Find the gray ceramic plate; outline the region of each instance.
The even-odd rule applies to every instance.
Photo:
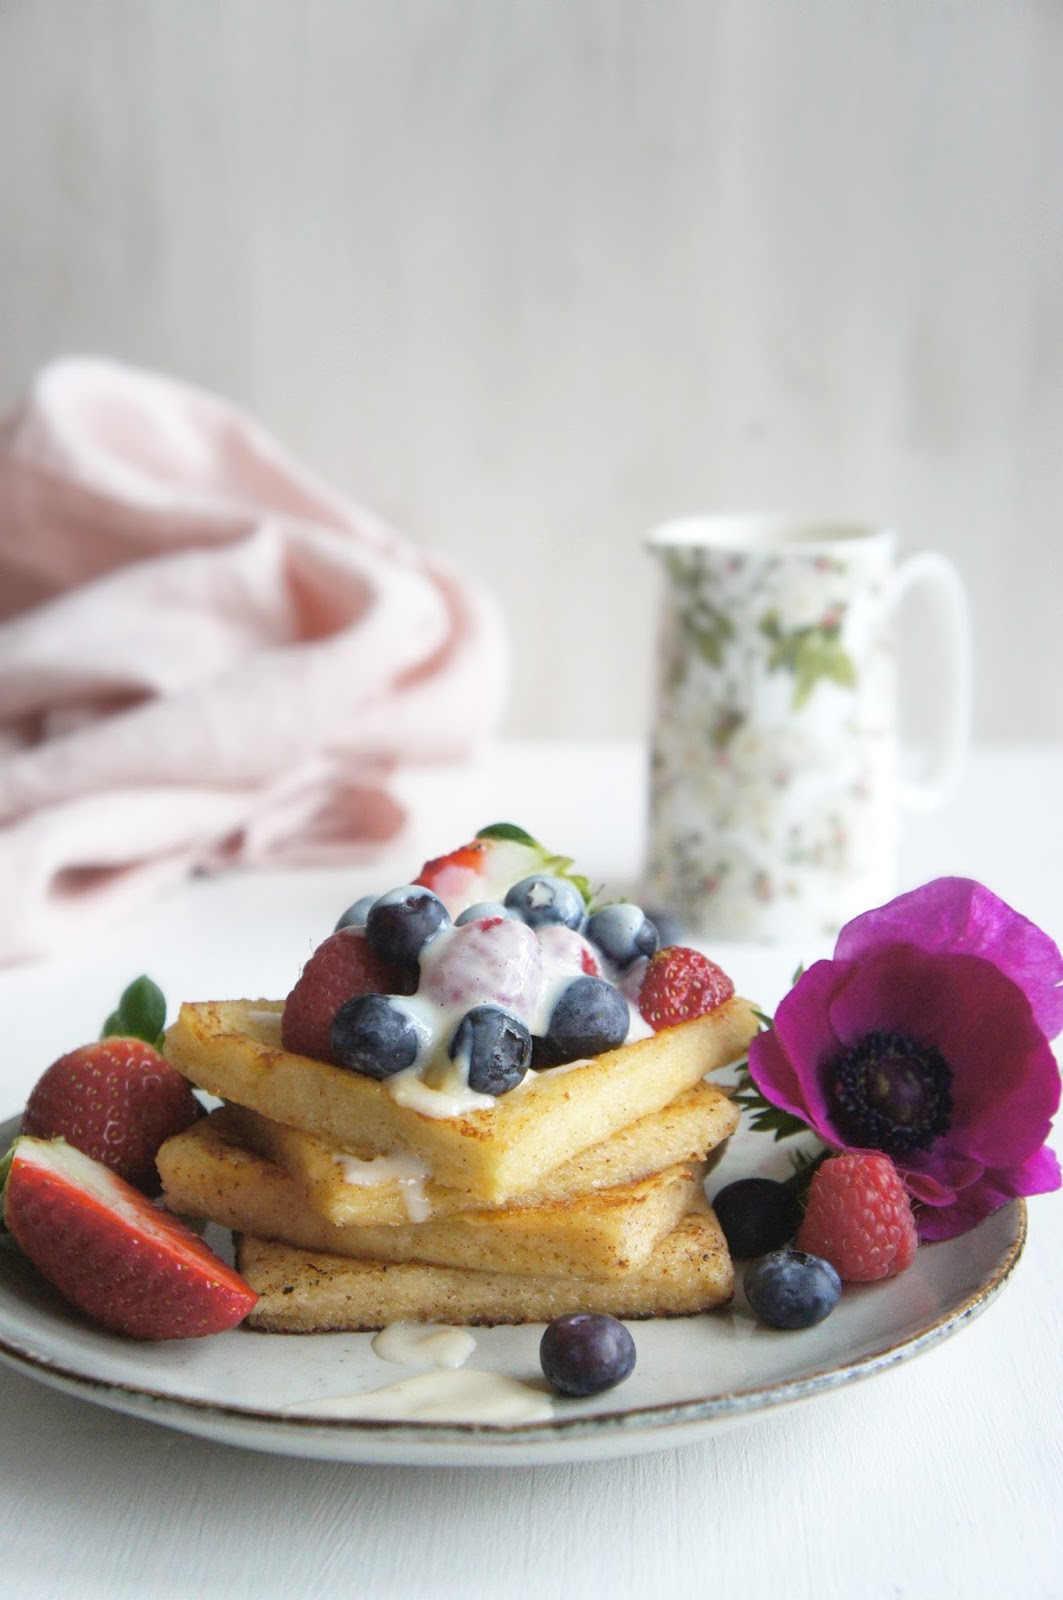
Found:
[[[630,1324],[639,1350],[636,1370],[623,1386],[590,1401],[557,1401],[550,1420],[505,1429],[453,1423],[365,1422],[290,1413],[289,1405],[380,1388],[410,1372],[375,1356],[368,1335],[278,1336],[239,1330],[210,1339],[142,1346],[96,1330],[70,1312],[13,1252],[0,1249],[0,1357],[26,1375],[90,1402],[193,1434],[264,1451],[350,1462],[433,1465],[525,1465],[620,1456],[677,1445],[878,1373],[956,1333],[999,1294],[1021,1254],[1026,1228],[1025,1207],[1016,1201],[961,1239],[921,1249],[908,1272],[883,1284],[847,1289],[837,1310],[820,1327],[800,1333],[773,1332],[754,1324],[741,1307],[693,1318]],[[475,1329],[477,1347],[468,1365],[498,1371],[541,1387],[537,1354],[541,1327]],[[761,1136],[739,1135],[710,1181],[710,1192],[732,1176],[758,1169],[771,1143]],[[18,1128],[13,1120],[0,1129],[1,1150]]]

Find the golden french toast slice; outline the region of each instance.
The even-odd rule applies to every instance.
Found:
[[[696,1164],[680,1164],[632,1184],[540,1206],[477,1211],[418,1223],[364,1226],[332,1224],[309,1206],[299,1185],[280,1167],[238,1144],[224,1126],[224,1113],[216,1113],[166,1142],[156,1157],[166,1205],[174,1212],[207,1219],[232,1229],[302,1247],[385,1262],[422,1261],[473,1269],[542,1275],[583,1274],[594,1277],[620,1274],[646,1261],[658,1241],[692,1208],[705,1203],[700,1181],[704,1169]]]
[[[417,1158],[380,1156],[366,1162],[313,1136],[239,1106],[229,1105],[216,1115],[237,1141],[284,1168],[301,1185],[310,1207],[336,1224],[399,1224],[481,1208],[485,1201],[429,1180]],[[703,1160],[733,1133],[740,1117],[737,1106],[723,1091],[707,1083],[699,1083],[665,1107],[642,1118],[545,1175],[536,1187],[514,1198],[513,1204],[533,1206],[569,1199],[582,1193],[636,1182],[649,1174],[680,1163]]]
[[[689,1214],[659,1242],[646,1265],[618,1277],[597,1279],[473,1271],[423,1264],[393,1265],[358,1261],[243,1235],[237,1239],[236,1261],[239,1271],[260,1297],[245,1325],[266,1332],[310,1333],[375,1330],[403,1320],[475,1326],[546,1322],[571,1311],[595,1311],[630,1319],[694,1315],[728,1302],[733,1295],[734,1275],[725,1240],[713,1214],[708,1210]]]
[[[184,1005],[165,1039],[168,1059],[197,1087],[321,1138],[364,1159],[401,1150],[420,1158],[435,1181],[496,1205],[535,1188],[548,1172],[648,1114],[663,1108],[707,1074],[741,1057],[758,1026],[750,1004],[736,997],[709,1014],[590,1059],[541,1072],[529,1072],[523,1083],[488,1107],[456,1115],[434,1116],[397,1100],[389,1084],[284,1050],[278,1033],[282,1004],[263,1001],[206,1002]]]

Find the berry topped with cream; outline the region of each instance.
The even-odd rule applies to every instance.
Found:
[[[654,1031],[638,1008],[639,980],[659,942],[656,930],[639,907],[623,903],[593,907],[587,880],[572,872],[569,859],[551,854],[520,828],[503,823],[484,830],[469,844],[427,863],[414,882],[355,902],[308,964],[286,1003],[281,1032],[287,1047],[383,1081],[396,1098],[431,1116],[451,1116],[486,1107],[527,1080],[529,1074],[594,1057]],[[381,972],[392,975],[385,988],[372,978]]]

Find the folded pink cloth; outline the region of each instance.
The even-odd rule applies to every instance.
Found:
[[[190,870],[233,862],[322,862],[393,837],[404,819],[386,781],[396,762],[461,756],[496,723],[504,697],[506,655],[499,613],[477,585],[417,551],[377,519],[320,485],[251,420],[215,396],[98,358],[56,361],[40,373],[23,408],[0,426],[0,963],[45,952],[92,926],[118,918]]]

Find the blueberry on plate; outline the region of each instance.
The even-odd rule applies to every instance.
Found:
[[[409,967],[416,963],[425,944],[444,927],[450,925],[450,917],[443,902],[430,890],[415,884],[391,890],[374,901],[366,916],[366,936],[371,947],[381,959],[399,967]]]
[[[335,926],[334,932],[349,926],[365,928],[368,911],[378,897],[371,893],[361,897],[344,911]]]
[[[336,1012],[331,1029],[331,1047],[333,1060],[338,1065],[379,1080],[387,1078],[413,1065],[423,1042],[422,1034],[408,1013],[393,1003],[391,997],[379,994],[370,994],[355,997],[343,1003]]]
[[[641,956],[651,957],[660,945],[658,930],[638,905],[622,902],[602,906],[589,917],[584,933],[587,939],[597,947],[614,966],[623,969]]]
[[[792,1240],[796,1234],[802,1218],[801,1206],[792,1192],[784,1183],[764,1177],[749,1177],[734,1181],[721,1189],[713,1198],[712,1205],[733,1257],[741,1259],[759,1256],[778,1249]]]
[[[601,977],[583,976],[574,979],[564,988],[552,1011],[546,1034],[547,1057],[553,1057],[556,1064],[597,1055],[620,1046],[626,1039],[630,1024],[630,1014],[627,1002],[614,985]]]
[[[484,1094],[499,1096],[516,1087],[523,1079],[531,1062],[532,1050],[531,1035],[526,1025],[510,1012],[491,1004],[481,1004],[470,1009],[461,1019],[447,1048],[450,1059],[465,1059],[468,1067],[467,1081],[470,1088]]]
[[[510,888],[503,903],[531,927],[554,923],[560,923],[578,931],[583,923],[586,909],[584,899],[578,888],[568,880],[551,875],[537,874],[522,879]]]
[[[749,1305],[760,1320],[774,1328],[786,1330],[804,1329],[818,1324],[833,1311],[841,1295],[841,1281],[834,1267],[823,1258],[794,1250],[779,1250],[764,1256],[745,1271],[743,1285]]]
[[[615,1386],[629,1376],[635,1366],[636,1350],[632,1336],[623,1323],[608,1314],[578,1312],[562,1315],[547,1325],[540,1344],[540,1363],[545,1377],[553,1389],[561,1395],[581,1398],[596,1394]]]

